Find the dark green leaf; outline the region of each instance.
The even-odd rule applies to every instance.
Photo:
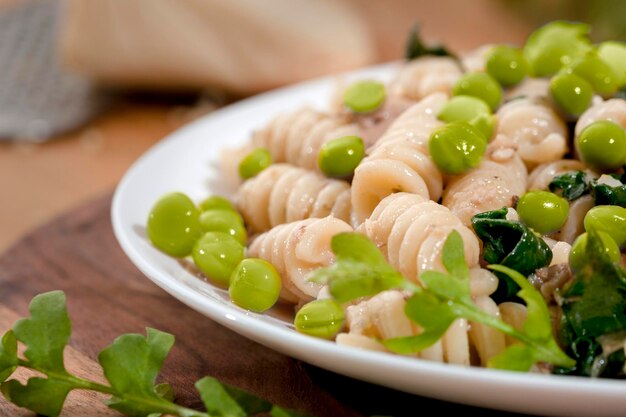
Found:
[[[17,340],[13,331],[9,329],[2,338],[0,346],[0,382],[5,381],[15,370],[18,364],[17,351]]]
[[[63,381],[33,377],[28,380],[25,386],[15,380],[10,380],[2,383],[1,388],[2,392],[7,399],[17,405],[28,409],[40,415],[51,417],[55,417],[59,415],[62,409],[65,400],[69,392],[76,387],[72,384]]]
[[[549,183],[549,190],[554,193],[561,196],[567,200],[572,201],[590,192],[589,184],[586,179],[585,173],[581,171],[576,171],[572,172],[567,172],[556,177]]]
[[[490,264],[500,264],[508,267],[520,273],[524,276],[528,276],[536,270],[549,264],[552,259],[552,252],[544,240],[525,225],[518,221],[506,220],[507,208],[479,214],[472,217],[472,224],[476,233],[483,243],[483,258]],[[498,273],[500,283],[497,291],[492,297],[496,302],[500,302],[512,299],[520,288],[511,278],[504,274]]]
[[[595,337],[620,331],[626,330],[626,270],[610,260],[603,249],[602,242],[595,231],[589,229],[585,257],[586,263],[575,275],[573,281],[562,291],[563,299],[562,306],[567,322],[577,337],[572,337],[573,340],[584,337]]]
[[[63,353],[71,333],[71,323],[67,314],[65,294],[60,291],[53,291],[35,296],[28,307],[32,317],[19,320],[14,326],[14,331],[17,339],[26,345],[25,355],[33,366],[41,370],[63,374],[67,374],[64,366]]]
[[[619,98],[625,100],[626,100],[626,87],[623,87],[616,92],[615,97],[615,98]]]
[[[112,397],[108,404],[112,408],[133,417],[144,417],[156,411],[154,407],[166,406],[170,403],[159,396],[156,390],[155,381],[166,357],[174,342],[174,336],[148,327],[147,337],[137,334],[126,334],[119,337],[108,347],[101,352],[98,358],[107,379],[118,394]],[[136,399],[150,400],[151,405],[136,401]]]
[[[426,55],[443,56],[455,57],[446,48],[440,45],[428,46],[422,40],[419,33],[420,29],[419,24],[415,24],[411,31],[405,47],[405,58],[408,60],[412,60]]]
[[[160,383],[155,386],[155,392],[156,392],[158,396],[168,401],[173,402],[175,397],[173,388],[172,387],[169,383]]]
[[[614,187],[604,184],[598,184],[594,181],[592,184],[593,191],[595,198],[595,205],[614,205],[624,207],[626,208],[626,184],[619,186],[614,186]]]

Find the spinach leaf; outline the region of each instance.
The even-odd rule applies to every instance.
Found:
[[[626,87],[622,87],[624,88],[619,89],[616,93],[614,97],[616,98],[620,98],[621,99],[626,100]]]
[[[472,226],[483,243],[483,259],[490,264],[498,264],[506,266],[527,277],[537,269],[548,265],[552,259],[552,252],[543,239],[521,222],[506,219],[507,207],[500,209],[475,215],[472,219]],[[520,288],[510,277],[497,271],[500,282],[498,288],[492,297],[498,303],[508,300],[514,300]]]
[[[444,46],[440,45],[428,46],[424,43],[419,34],[419,24],[415,24],[410,32],[405,49],[405,58],[408,60],[412,60],[426,55],[441,56],[448,56],[456,58],[453,54],[448,51]]]
[[[594,230],[588,230],[589,235],[584,259],[586,263],[576,272],[572,281],[563,289],[561,305],[563,313],[563,319],[560,331],[561,343],[568,348],[569,353],[576,359],[577,363],[575,367],[566,370],[560,369],[556,372],[583,375],[591,375],[593,363],[602,351],[598,341],[599,336],[611,335],[626,330],[626,269],[617,264],[612,262],[605,252],[600,238]],[[604,370],[610,372],[616,366],[612,365]],[[620,359],[618,355],[612,357],[613,361]]]
[[[595,205],[615,205],[620,206],[626,208],[626,183],[619,186],[611,186],[604,184],[598,184],[595,180],[592,184],[592,187],[595,198]]]
[[[585,177],[585,173],[581,171],[574,171],[565,173],[554,178],[549,185],[549,190],[554,193],[561,196],[567,200],[572,201],[590,192],[590,187]]]

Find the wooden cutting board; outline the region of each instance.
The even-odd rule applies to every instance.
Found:
[[[202,376],[211,375],[226,383],[248,390],[279,405],[322,417],[361,416],[414,416],[428,409],[432,415],[463,414],[493,416],[514,415],[494,411],[468,407],[407,394],[348,378],[298,361],[244,338],[189,308],[163,291],[146,278],[125,256],[114,237],[110,221],[110,194],[66,214],[29,234],[0,257],[0,331],[7,331],[17,318],[28,315],[28,305],[32,297],[40,293],[57,289],[65,291],[73,327],[73,334],[65,356],[68,368],[80,375],[91,378],[101,378],[96,360],[97,354],[123,332],[144,333],[147,326],[175,334],[176,342],[164,367],[160,379],[173,385],[178,403],[197,409],[203,408],[193,385]],[[68,400],[64,416],[120,416],[100,403],[104,397],[88,392],[72,392]],[[0,397],[0,417],[33,416],[27,411],[18,409]]]

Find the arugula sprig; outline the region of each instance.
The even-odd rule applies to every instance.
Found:
[[[174,342],[174,336],[159,330],[148,328],[146,337],[139,334],[126,334],[119,337],[99,354],[98,359],[109,385],[88,380],[72,374],[66,368],[64,362],[64,350],[71,336],[71,323],[67,311],[65,294],[59,290],[34,296],[29,308],[31,317],[18,320],[11,330],[5,332],[0,344],[0,389],[8,401],[44,416],[55,417],[61,413],[66,398],[70,391],[77,389],[96,391],[108,395],[107,405],[130,417],[153,417],[164,414],[185,417],[243,417],[269,411],[273,417],[296,417],[305,415],[275,406],[250,393],[226,385],[211,377],[201,378],[195,385],[206,408],[206,412],[191,409],[174,403],[172,387],[168,384],[156,384],[156,379]],[[25,385],[14,379],[8,379],[19,366],[37,371],[46,377],[30,377]],[[18,341],[25,345],[24,358],[18,355]]]
[[[489,362],[488,366],[503,369],[526,371],[536,362],[545,362],[560,366],[570,366],[575,362],[561,351],[552,334],[550,316],[542,296],[521,274],[505,266],[493,265],[489,268],[507,275],[521,288],[517,295],[527,303],[528,316],[523,330],[519,330],[477,307],[472,300],[469,281],[469,271],[464,259],[463,240],[458,232],[453,231],[447,238],[442,251],[442,261],[447,272],[427,271],[419,276],[424,286],[419,286],[405,279],[387,263],[377,247],[366,237],[357,233],[345,233],[334,236],[330,245],[338,260],[331,266],[314,272],[310,278],[314,281],[328,284],[331,295],[341,303],[372,295],[388,289],[403,289],[412,293],[405,307],[405,314],[423,329],[419,335],[389,339],[381,341],[388,349],[401,354],[416,353],[436,343],[456,319],[461,318],[487,325],[519,340],[521,344],[512,345]]]

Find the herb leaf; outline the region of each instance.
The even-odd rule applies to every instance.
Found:
[[[362,297],[374,295],[388,289],[398,287],[404,282],[404,278],[388,264],[380,251],[366,236],[356,233],[341,233],[332,238],[331,247],[337,258],[335,263],[328,267],[315,270],[307,277],[310,281],[320,283],[328,283],[331,295],[340,303],[350,301]]]
[[[108,402],[108,406],[131,416],[146,416],[154,412],[154,408],[147,408],[146,400],[155,405],[167,406],[169,402],[161,397],[156,390],[155,381],[166,357],[174,342],[174,336],[154,329],[147,328],[147,337],[137,334],[128,334],[120,336],[108,347],[101,352],[98,359],[104,371],[105,376],[116,393]],[[142,403],[135,400],[139,398],[144,400]]]
[[[598,184],[595,180],[591,185],[594,193],[596,205],[614,205],[621,206],[626,208],[626,183],[619,186],[610,186],[606,184]]]
[[[483,258],[490,264],[501,264],[517,271],[524,276],[528,276],[536,270],[549,264],[553,255],[551,250],[542,238],[521,222],[506,219],[507,208],[477,214],[472,219],[472,224],[476,233],[483,243]],[[519,290],[519,285],[507,274],[497,273],[500,283],[496,292],[491,297],[500,302],[513,299]]]
[[[18,365],[17,348],[17,339],[13,331],[9,330],[2,338],[0,345],[0,382],[3,382],[14,372]]]
[[[211,415],[227,417],[245,417],[248,415],[229,394],[221,383],[214,378],[210,377],[205,377],[195,383],[196,388],[200,393],[201,397],[208,413]],[[265,409],[261,411],[268,411]]]
[[[554,193],[561,196],[570,202],[590,192],[590,187],[584,172],[580,171],[574,171],[562,174],[554,178],[549,185],[549,190]]]
[[[448,51],[443,45],[437,45],[430,47],[425,45],[419,34],[420,28],[420,24],[415,24],[410,32],[405,49],[405,58],[408,60],[412,60],[426,55],[441,56],[447,56],[454,57],[454,55]]]
[[[602,241],[595,231],[589,230],[588,240],[585,250],[584,258],[586,262],[575,274],[573,279],[562,291],[562,308],[564,316],[564,321],[561,331],[563,343],[567,344],[569,353],[577,359],[577,364],[569,369],[556,370],[559,372],[580,375],[591,375],[594,359],[602,353],[597,339],[602,336],[614,334],[626,330],[626,270],[618,264],[613,263],[603,249]]]
[[[572,366],[575,362],[561,350],[553,336],[550,315],[548,309],[542,296],[523,275],[514,270],[501,265],[489,265],[490,269],[503,273],[510,277],[521,288],[517,295],[525,301],[527,309],[527,316],[524,326],[524,332],[517,338],[527,343],[522,347],[511,346],[490,361],[488,366],[502,369],[519,370],[527,370],[536,362],[547,362],[562,366]]]
[[[19,406],[26,408],[39,414],[51,417],[55,417],[59,415],[62,409],[65,399],[71,390],[78,387],[71,383],[65,381],[48,378],[33,377],[29,379],[26,385],[23,385],[16,380],[9,380],[2,384],[2,392],[7,399]]]

